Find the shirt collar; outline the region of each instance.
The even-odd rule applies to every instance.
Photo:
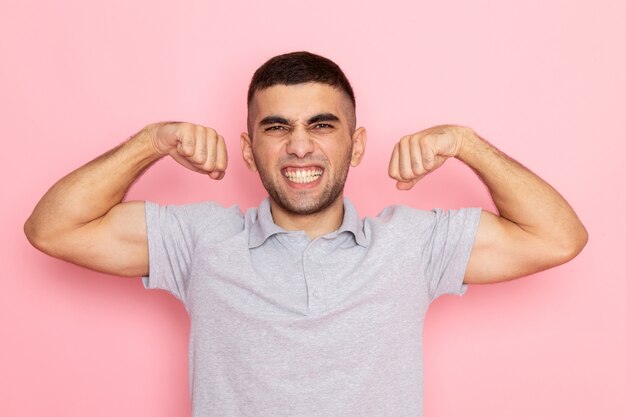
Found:
[[[254,212],[248,214],[248,221],[251,223],[249,237],[249,248],[254,248],[260,246],[272,235],[282,233],[289,233],[289,231],[283,229],[274,223],[271,213],[269,198],[265,198],[256,210],[256,217]],[[326,237],[333,237],[343,232],[350,232],[354,237],[357,244],[364,247],[368,247],[369,241],[364,232],[364,225],[352,203],[346,198],[343,199],[344,209],[344,217],[341,226],[336,231],[329,233]]]

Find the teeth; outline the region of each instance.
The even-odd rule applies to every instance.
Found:
[[[299,183],[303,184],[312,182],[319,178],[322,174],[323,170],[319,169],[315,170],[308,169],[310,170],[285,171],[284,174],[285,177],[292,182]]]

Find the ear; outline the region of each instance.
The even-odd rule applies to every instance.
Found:
[[[352,146],[351,166],[355,167],[359,165],[364,155],[366,146],[367,138],[367,134],[365,128],[359,126],[355,131],[352,137],[352,141],[353,147]]]
[[[247,166],[251,171],[256,172],[257,170],[252,149],[252,140],[248,134],[244,132],[240,137],[240,144],[242,152],[242,156]]]

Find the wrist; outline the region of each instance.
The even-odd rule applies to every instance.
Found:
[[[167,153],[158,147],[156,141],[156,133],[161,124],[159,123],[155,123],[146,126],[128,140],[128,144],[134,147],[142,155],[141,158],[146,160],[155,161],[167,155]]]
[[[482,140],[474,130],[468,127],[462,126],[457,126],[458,147],[455,157],[461,161],[467,162],[473,152],[474,153]]]
[[[158,156],[164,156],[168,154],[168,151],[161,146],[159,146],[158,137],[158,130],[166,123],[153,123],[144,127],[138,134],[141,138],[140,140],[144,141],[150,145],[150,149]]]

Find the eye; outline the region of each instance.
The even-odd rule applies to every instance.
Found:
[[[314,129],[319,130],[333,129],[334,127],[334,126],[328,123],[318,123],[313,126]]]
[[[283,125],[275,125],[265,128],[265,132],[274,132],[287,131],[288,129],[288,127]]]

